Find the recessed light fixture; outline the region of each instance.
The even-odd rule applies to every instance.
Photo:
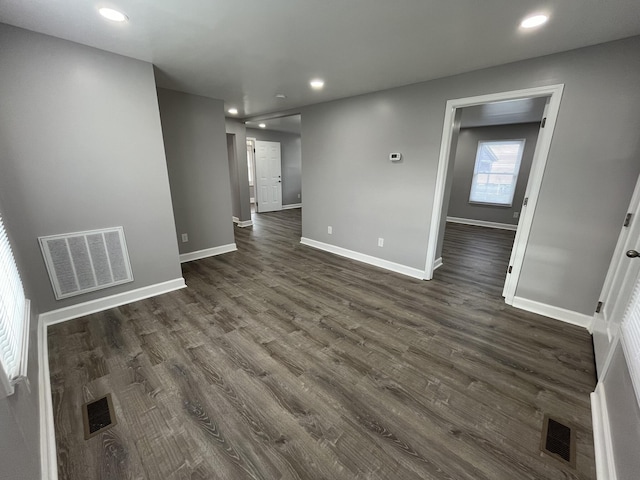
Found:
[[[281,99],[285,99],[287,98],[285,94],[279,93],[275,95],[277,99],[278,98]]]
[[[230,108],[228,111],[229,114],[236,115],[238,114],[238,109],[236,108]]]
[[[324,81],[321,79],[314,79],[310,81],[310,85],[313,89],[318,90],[322,89],[324,86]]]
[[[525,18],[520,24],[521,28],[528,29],[537,27],[542,25],[546,23],[549,19],[548,15],[542,14],[536,14]]]
[[[261,128],[266,128],[266,124],[264,123],[260,123],[259,126]]]
[[[103,17],[116,22],[123,22],[128,20],[127,15],[117,10],[109,8],[99,8],[99,12]]]

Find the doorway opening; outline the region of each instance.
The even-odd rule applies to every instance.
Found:
[[[252,211],[262,213],[302,207],[301,175],[301,114],[292,115],[246,122],[247,148],[247,157],[249,173],[250,196],[252,200]]]
[[[433,278],[434,270],[440,266],[442,261],[438,254],[442,250],[453,176],[453,170],[464,111],[473,112],[494,112],[496,117],[510,116],[508,107],[515,107],[515,111],[527,104],[543,105],[541,122],[531,162],[531,167],[520,205],[515,195],[517,183],[512,181],[518,177],[513,161],[505,161],[493,171],[480,151],[476,151],[473,174],[469,180],[470,188],[466,193],[469,200],[482,200],[482,202],[471,202],[471,206],[479,207],[479,203],[491,203],[496,200],[519,207],[515,229],[515,235],[506,273],[506,278],[502,294],[508,304],[512,305],[532,224],[543,175],[558,114],[564,85],[548,86],[452,100],[447,101],[440,153],[425,270],[425,279]],[[496,152],[489,149],[489,155]]]

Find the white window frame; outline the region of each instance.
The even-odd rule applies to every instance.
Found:
[[[25,297],[23,286],[3,222],[0,215],[0,398],[4,398],[14,393],[16,384],[26,379],[27,375],[28,349],[30,312],[30,302]]]
[[[489,140],[480,140],[477,147],[471,186],[469,196],[469,203],[475,205],[482,205],[502,207],[508,208],[512,207],[523,157],[526,139],[523,138],[519,139]],[[499,175],[511,175],[513,179],[512,186],[511,197],[509,203],[491,202],[476,200],[472,199],[474,188],[478,175],[483,174],[491,175],[491,172],[478,172],[481,151],[484,146],[490,144],[508,144],[511,143],[518,143],[520,146],[518,162],[514,173],[502,173]]]

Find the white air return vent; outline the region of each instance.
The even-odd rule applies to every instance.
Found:
[[[42,237],[39,240],[56,299],[61,299],[133,281],[133,277],[125,240],[123,228],[119,227]]]

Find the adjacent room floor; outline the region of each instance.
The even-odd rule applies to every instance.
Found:
[[[595,479],[589,396],[595,385],[592,345],[586,330],[506,306],[500,295],[505,270],[504,249],[509,250],[514,236],[466,226],[447,228],[444,265],[431,282],[415,280],[300,245],[300,209],[256,215],[254,227],[235,230],[239,251],[182,265],[189,288],[50,327],[49,334],[50,363],[60,479],[461,479],[488,480]],[[577,469],[539,451],[543,415],[550,414],[571,423],[577,431]],[[111,392],[117,425],[84,441],[81,405]]]

